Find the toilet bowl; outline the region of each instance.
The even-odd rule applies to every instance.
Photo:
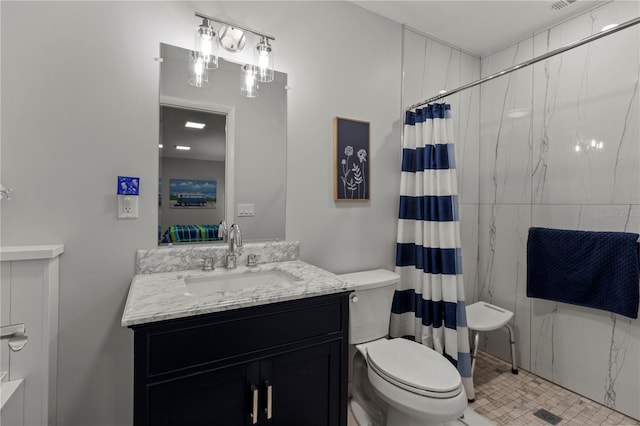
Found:
[[[392,339],[387,338],[392,298],[399,276],[387,270],[377,270],[342,275],[342,278],[358,283],[350,299],[350,343],[356,350],[350,365],[353,372],[351,400],[352,412],[361,426],[423,426],[440,425],[460,417],[467,406],[467,400],[458,371],[447,359],[432,349],[409,340],[400,338]]]
[[[368,371],[368,378],[375,392],[388,404],[386,426],[414,426],[437,425],[460,417],[467,405],[467,400],[458,371],[447,359],[432,349],[405,339],[384,339],[365,346]]]

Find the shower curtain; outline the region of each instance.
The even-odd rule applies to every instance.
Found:
[[[449,104],[434,104],[412,111],[407,111],[405,119],[396,257],[396,271],[401,278],[393,299],[390,330],[391,337],[412,336],[415,340],[436,350],[450,360],[459,370],[468,400],[475,399],[471,368],[469,334],[467,326],[462,266],[452,119]]]

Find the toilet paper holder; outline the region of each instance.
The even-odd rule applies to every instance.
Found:
[[[16,324],[5,326],[0,327],[0,339],[8,339],[8,345],[11,350],[15,352],[20,351],[26,344],[28,340],[28,336],[25,335],[26,330],[25,323]]]

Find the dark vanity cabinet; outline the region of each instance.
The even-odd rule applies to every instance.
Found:
[[[347,426],[348,293],[339,293],[197,316],[133,326],[135,341],[134,426],[202,425],[239,426],[261,425],[303,426]]]

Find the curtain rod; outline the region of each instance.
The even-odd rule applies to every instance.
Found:
[[[506,69],[483,78],[430,98],[406,108],[407,111],[427,104],[483,83],[492,79],[508,74],[512,72],[574,48],[606,36],[638,24],[640,23],[640,17],[625,22],[607,30],[596,33],[582,39],[578,40],[556,49]]]
[[[275,41],[275,37],[268,35],[264,33],[258,32],[249,28],[229,22],[208,16],[196,11],[195,16],[200,18],[209,20],[214,21],[218,23],[243,30],[249,32],[258,36],[266,38],[269,40]]]

